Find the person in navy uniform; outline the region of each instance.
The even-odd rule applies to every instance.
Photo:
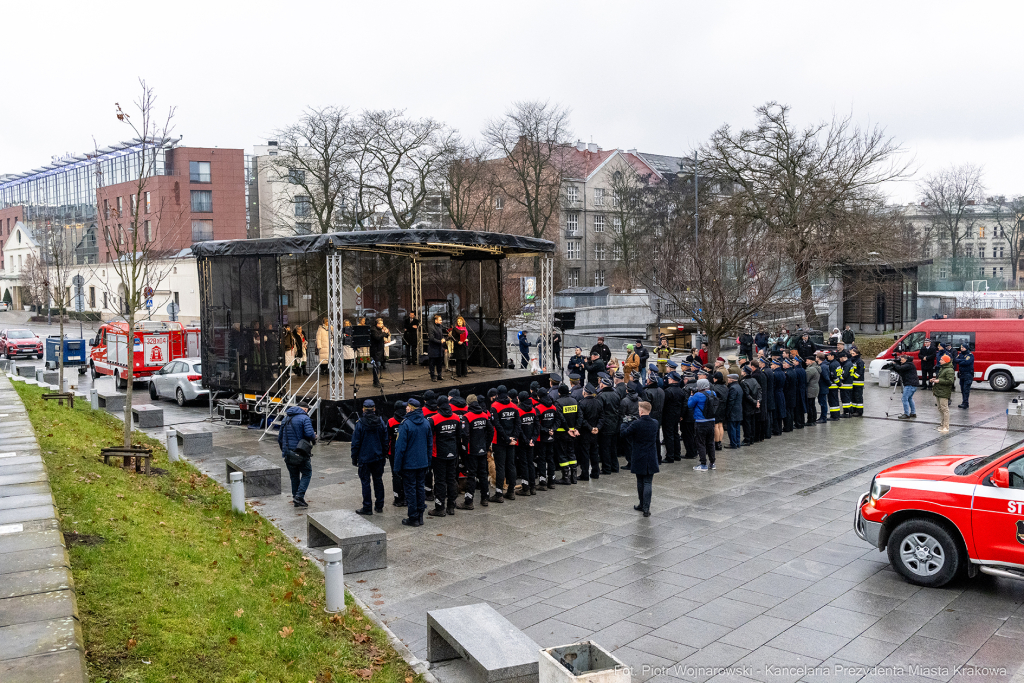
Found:
[[[428,467],[433,446],[433,438],[431,424],[423,415],[421,402],[415,398],[410,398],[407,404],[407,415],[400,428],[395,448],[395,468],[401,476],[405,487],[405,496],[408,508],[408,517],[402,520],[403,525],[416,527],[423,525],[423,514],[426,508],[425,500],[424,477]]]
[[[639,503],[633,509],[642,512],[644,517],[650,517],[650,509],[654,474],[659,472],[658,455],[658,437],[659,423],[651,417],[651,403],[644,401],[638,403],[639,418],[623,425],[623,433],[632,445],[632,456],[630,460],[630,470],[636,477]]]
[[[969,409],[969,397],[974,377],[974,357],[967,344],[961,344],[954,361],[957,369],[957,374],[959,378],[962,397],[962,402],[958,407],[962,409]]]
[[[363,403],[363,413],[353,432],[351,444],[351,457],[353,466],[357,466],[362,488],[363,504],[355,513],[362,515],[371,515],[374,509],[378,514],[383,512],[385,491],[383,481],[384,464],[388,445],[388,430],[382,419],[377,415],[374,400],[366,399]],[[372,508],[371,491],[371,483],[376,503]]]

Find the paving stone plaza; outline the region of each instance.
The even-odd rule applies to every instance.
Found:
[[[909,458],[944,453],[990,453],[1024,437],[1004,430],[1006,403],[1015,395],[976,389],[969,412],[955,410],[949,435],[936,433],[937,417],[929,392],[918,393],[918,420],[905,422],[885,417],[899,412],[899,397],[871,383],[866,388],[866,416],[792,432],[753,447],[720,452],[717,471],[696,473],[688,461],[664,466],[655,479],[651,518],[635,513],[635,479],[625,472],[441,519],[428,518],[424,528],[402,527],[403,509],[390,506],[368,519],[387,532],[388,568],[345,575],[347,588],[376,613],[417,659],[426,659],[428,610],[486,602],[544,648],[590,638],[630,665],[633,681],[930,681],[1011,681],[1024,662],[1024,583],[982,575],[938,589],[917,588],[891,570],[885,555],[869,547],[852,532],[854,505],[876,471]],[[258,454],[277,464],[281,459],[273,437],[257,442],[259,431],[204,422],[208,408],[161,402],[167,425],[200,424],[213,433],[214,454],[191,460],[217,481],[226,482],[225,458]],[[308,500],[310,513],[359,508],[362,495],[347,443],[317,447]],[[284,494],[250,501],[310,555],[322,558],[321,549],[306,549],[307,519]],[[476,680],[462,661],[434,665],[430,672],[442,683]]]

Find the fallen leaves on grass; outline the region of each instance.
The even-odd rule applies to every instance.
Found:
[[[134,638],[129,638],[126,644],[126,649],[130,650],[135,648],[138,644],[136,639]]]
[[[235,611],[235,617],[240,617],[244,614],[244,610],[243,608],[239,608],[239,609]]]
[[[372,669],[356,669],[354,672],[357,676],[365,680],[369,680],[372,676]]]
[[[281,638],[287,638],[291,636],[294,632],[293,628],[289,626],[284,626],[278,633]]]
[[[237,636],[231,636],[228,641],[230,645],[236,645],[238,640]]]

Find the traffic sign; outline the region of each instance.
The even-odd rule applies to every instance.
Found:
[[[153,306],[153,301],[151,298],[147,298],[146,303],[146,308],[150,310]]]
[[[77,287],[83,286],[85,282],[84,277],[80,275],[75,275],[72,279],[72,283]]]
[[[144,295],[146,299],[152,299],[154,292],[153,288],[147,285],[144,289]]]
[[[358,308],[358,306],[362,306],[362,297],[357,295],[355,298],[355,304]]]
[[[359,285],[357,284],[354,289],[355,294],[357,295],[361,295],[363,288]]]
[[[177,321],[177,315],[180,310],[180,306],[173,301],[168,304],[166,308],[171,321]]]

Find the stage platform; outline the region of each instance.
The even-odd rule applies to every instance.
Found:
[[[457,388],[464,399],[471,394],[485,395],[490,388],[505,385],[507,389],[516,391],[529,390],[530,384],[535,381],[546,388],[550,386],[550,374],[531,374],[530,370],[470,367],[468,377],[456,378],[452,372],[445,371],[442,381],[431,381],[427,366],[402,365],[397,361],[390,361],[382,376],[380,389],[373,386],[372,372],[360,371],[354,375],[351,371],[345,374],[345,399],[337,402],[330,401],[328,378],[323,375],[319,381],[319,391],[325,407],[323,430],[326,434],[341,424],[351,424],[351,418],[360,412],[362,401],[369,398],[375,401],[378,413],[387,419],[392,415],[394,403],[415,396],[420,398],[426,390],[433,390],[437,394],[447,394],[452,388]],[[343,428],[343,432],[350,433],[350,429]],[[341,409],[339,414],[335,406]]]

